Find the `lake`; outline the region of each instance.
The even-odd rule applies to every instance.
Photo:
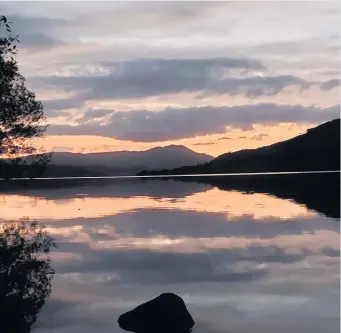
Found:
[[[57,241],[59,248],[52,253],[52,264],[56,271],[52,286],[52,293],[33,327],[33,333],[78,333],[121,333],[116,321],[119,315],[163,292],[174,292],[183,297],[196,323],[193,333],[285,333],[289,331],[304,333],[339,333],[340,305],[339,301],[340,237],[338,184],[335,179],[317,180],[311,189],[312,177],[300,184],[296,178],[288,185],[283,186],[272,178],[260,178],[236,182],[227,177],[213,180],[208,177],[206,181],[198,178],[193,181],[153,179],[138,179],[58,180],[40,180],[38,186],[6,189],[0,197],[1,220],[14,220],[25,216],[45,224]]]

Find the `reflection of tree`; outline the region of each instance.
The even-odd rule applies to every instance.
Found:
[[[38,225],[26,219],[19,222],[5,222],[0,224],[0,332],[13,333],[23,333],[30,332],[32,324],[36,321],[37,315],[51,291],[51,282],[54,272],[50,264],[49,254],[52,247],[56,246],[54,240],[44,229],[44,227]]]

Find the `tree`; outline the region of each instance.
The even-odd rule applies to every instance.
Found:
[[[18,65],[16,60],[18,37],[12,36],[10,23],[5,16],[0,15],[0,159],[0,178],[10,178],[14,176],[20,176],[24,173],[30,175],[34,175],[33,170],[40,170],[48,161],[50,157],[34,144],[34,139],[40,138],[45,131],[46,127],[42,103],[35,98],[35,94],[26,88],[25,83],[25,78],[19,72]],[[4,32],[4,36],[2,38],[2,32]]]
[[[40,226],[35,223],[25,219],[19,222],[10,222],[0,224],[0,332],[13,333],[26,333],[30,332],[32,324],[36,321],[38,313],[45,302],[45,299],[51,294],[51,281],[55,271],[51,268],[49,254],[52,247],[56,246],[52,237],[48,235],[43,226]]]

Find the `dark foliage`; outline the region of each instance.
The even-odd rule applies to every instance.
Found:
[[[50,264],[49,254],[52,247],[55,246],[54,240],[44,230],[44,228],[27,220],[23,220],[19,222],[9,222],[0,224],[0,331],[8,333],[26,333],[31,331],[31,326],[37,320],[37,315],[51,291],[51,282],[54,272]]]
[[[25,166],[34,165],[38,166],[35,170],[39,170],[47,161],[49,156],[45,154],[33,144],[33,140],[42,136],[46,128],[42,104],[35,99],[35,94],[26,88],[25,83],[25,79],[19,72],[16,59],[18,38],[12,35],[10,25],[6,17],[0,15],[0,32],[5,31],[4,37],[0,37],[0,159],[0,178],[10,178],[21,175],[25,173],[29,175]],[[21,158],[25,155],[30,155],[30,158]]]

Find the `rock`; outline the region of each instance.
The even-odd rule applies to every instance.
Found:
[[[190,333],[195,323],[187,309],[185,304],[181,297],[171,293],[165,293],[149,301],[138,306],[134,309],[121,315],[118,320],[118,324],[123,330],[138,333]]]

